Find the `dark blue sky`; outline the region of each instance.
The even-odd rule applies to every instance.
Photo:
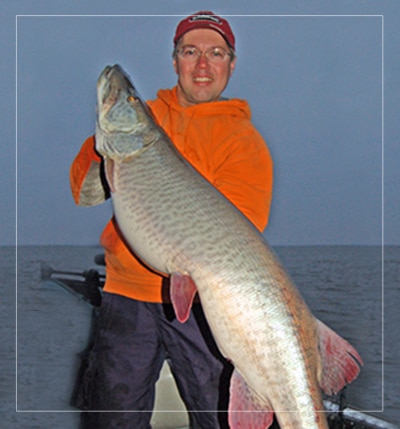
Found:
[[[400,2],[384,1],[336,1],[334,6],[322,6],[320,1],[274,2],[249,1],[244,5],[229,6],[223,1],[183,2],[148,1],[145,5],[100,1],[86,2],[70,1],[66,6],[59,2],[5,2],[0,31],[2,60],[0,66],[3,85],[0,109],[2,118],[1,135],[3,154],[1,158],[2,222],[0,245],[15,243],[16,205],[18,244],[97,244],[100,232],[111,214],[111,204],[90,208],[75,207],[70,194],[68,179],[69,167],[83,140],[94,131],[96,79],[105,65],[118,62],[127,70],[144,98],[154,98],[158,88],[172,87],[176,81],[171,62],[172,36],[180,17],[201,9],[210,9],[229,18],[237,38],[238,64],[225,95],[247,99],[252,107],[254,123],[267,141],[275,163],[275,186],[270,223],[264,234],[272,244],[381,244],[383,228],[387,244],[400,244],[400,231],[397,214],[400,210],[399,191],[400,130],[399,61],[399,23]]]

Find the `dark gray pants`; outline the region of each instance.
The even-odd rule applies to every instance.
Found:
[[[171,305],[140,302],[117,295],[105,293],[100,309],[97,316],[91,345],[84,355],[73,398],[73,405],[85,411],[81,416],[81,428],[88,429],[148,429],[155,398],[155,387],[164,359],[168,360],[182,398],[189,412],[191,427],[205,429],[227,428],[227,414],[229,383],[232,367],[220,354],[214,342],[200,304],[194,304],[188,321],[182,324],[176,320],[173,309]]]

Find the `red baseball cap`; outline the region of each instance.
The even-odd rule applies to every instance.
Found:
[[[196,29],[202,28],[206,28],[214,30],[218,32],[223,36],[230,48],[235,49],[235,38],[231,28],[228,21],[216,15],[210,11],[200,11],[182,20],[177,26],[175,36],[173,40],[175,46],[178,41],[183,35],[189,31]]]

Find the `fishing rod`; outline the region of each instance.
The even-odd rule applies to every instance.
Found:
[[[393,424],[364,413],[353,408],[345,406],[343,407],[340,403],[324,400],[324,406],[325,410],[332,413],[329,425],[330,429],[345,429],[349,428],[362,429],[399,429],[399,426]]]

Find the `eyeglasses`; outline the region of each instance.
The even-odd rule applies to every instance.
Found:
[[[220,47],[216,47],[210,48],[204,51],[201,50],[193,46],[184,46],[175,50],[175,52],[179,58],[183,59],[183,60],[192,62],[197,61],[200,56],[204,53],[204,54],[208,61],[216,64],[224,62],[228,58],[232,58],[233,54]]]

